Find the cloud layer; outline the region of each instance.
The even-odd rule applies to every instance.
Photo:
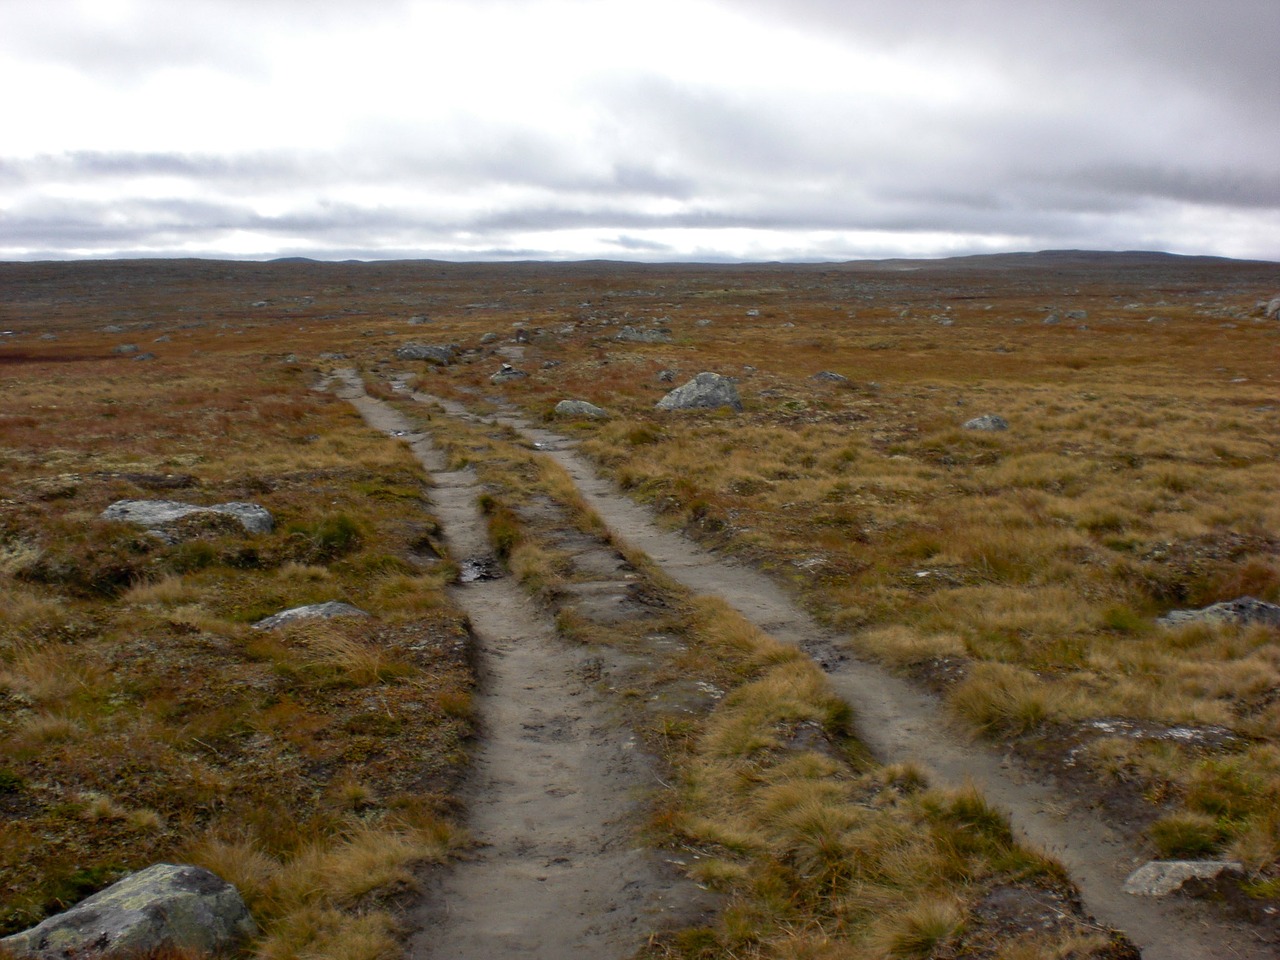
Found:
[[[1280,80],[1271,46],[1280,34],[1280,6],[1272,0],[1040,0],[918,0],[894,7],[870,0],[483,0],[354,4],[279,0],[84,0],[13,0],[0,7],[0,79],[7,91],[0,155],[0,258],[139,255],[506,258],[829,259],[1053,248],[1156,249],[1280,260]]]

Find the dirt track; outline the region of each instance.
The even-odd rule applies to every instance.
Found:
[[[1010,759],[952,732],[936,700],[878,666],[852,657],[837,637],[824,630],[772,581],[753,569],[714,556],[680,534],[661,529],[648,511],[620,494],[572,449],[572,441],[507,413],[494,419],[517,430],[524,438],[564,467],[616,537],[643,551],[669,575],[694,592],[719,595],[765,632],[803,648],[825,667],[836,690],[856,710],[858,735],[883,762],[913,761],[925,767],[935,781],[955,786],[973,780],[991,801],[1009,813],[1016,832],[1028,843],[1050,853],[1067,867],[1080,890],[1085,907],[1097,920],[1126,932],[1149,960],[1221,960],[1225,958],[1271,959],[1271,948],[1254,941],[1249,931],[1219,920],[1203,903],[1178,898],[1156,899],[1125,894],[1122,882],[1144,860],[1092,810],[1075,805],[1048,784],[1037,781]],[[460,404],[420,394],[414,399],[439,405],[452,416],[469,417],[469,412]]]
[[[449,957],[534,956],[626,956],[637,947],[643,913],[661,914],[675,883],[651,858],[632,850],[608,853],[617,844],[626,848],[629,829],[616,821],[618,798],[651,775],[635,764],[628,737],[574,676],[573,652],[554,642],[554,629],[513,584],[497,580],[480,595],[471,587],[460,587],[459,599],[472,616],[481,647],[485,690],[478,707],[484,729],[474,785],[466,800],[473,811],[472,828],[485,845],[480,855],[451,872],[430,895],[415,955]],[[873,664],[855,659],[767,577],[750,568],[713,556],[683,536],[660,528],[646,510],[624,497],[571,450],[572,442],[510,414],[496,417],[566,469],[615,536],[645,553],[674,579],[696,593],[719,595],[764,631],[804,649],[824,666],[836,690],[855,708],[859,736],[882,761],[916,761],[939,783],[958,785],[970,779],[1010,815],[1016,831],[1029,843],[1052,854],[1070,870],[1087,910],[1099,921],[1127,932],[1148,960],[1263,960],[1273,955],[1243,929],[1221,921],[1198,901],[1133,897],[1122,890],[1123,879],[1140,863],[1126,841],[1089,810],[1073,805],[1050,785],[1034,780],[1014,762],[951,731],[937,701]],[[424,435],[405,437],[438,484],[434,501],[456,557],[488,553],[469,477],[443,472],[443,459]],[[408,431],[408,423],[389,407],[347,390],[370,424],[387,432]],[[459,418],[478,419],[457,403],[417,393],[413,398]],[[587,848],[570,847],[584,832],[583,823],[592,823]],[[578,809],[569,815],[565,797]]]
[[[499,577],[458,585],[453,594],[470,619],[476,643],[480,685],[475,706],[481,727],[471,781],[463,796],[478,849],[449,872],[436,874],[418,915],[411,956],[467,960],[502,957],[560,960],[567,957],[618,958],[632,956],[652,930],[696,922],[706,901],[701,892],[673,868],[634,840],[642,793],[655,784],[652,766],[630,733],[583,678],[586,653],[560,642],[549,616],[510,579]],[[472,471],[448,472],[444,457],[394,409],[365,395],[358,381],[347,378],[338,394],[351,401],[373,428],[402,436],[434,480],[432,500],[454,557],[465,561],[491,558],[484,523],[476,503],[478,491]]]

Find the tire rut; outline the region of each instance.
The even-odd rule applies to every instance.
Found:
[[[589,672],[588,653],[561,642],[547,613],[510,578],[499,576],[453,587],[451,594],[471,619],[480,685],[475,702],[479,728],[469,783],[461,793],[477,848],[470,857],[428,877],[426,895],[413,920],[418,929],[410,944],[410,957],[475,960],[510,957],[550,960],[631,957],[654,931],[697,921],[706,899],[669,864],[636,842],[637,821],[643,810],[638,797],[656,783],[651,761],[598,693],[582,678]],[[352,372],[339,373],[337,395],[351,402],[371,427],[403,439],[435,481],[431,501],[454,558],[484,560],[491,557],[473,471],[448,472],[444,456],[396,410],[365,394],[361,381]]]
[[[936,783],[954,786],[973,781],[991,801],[1009,814],[1015,832],[1025,842],[1057,858],[1067,869],[1079,889],[1084,906],[1098,921],[1124,931],[1150,960],[1270,960],[1271,948],[1254,940],[1247,930],[1225,922],[1204,903],[1183,898],[1155,899],[1125,894],[1122,884],[1130,872],[1147,858],[1138,858],[1128,841],[1088,809],[1030,774],[1015,761],[950,729],[939,701],[877,665],[852,657],[844,641],[815,622],[774,582],[755,569],[713,555],[679,533],[660,528],[649,511],[618,492],[612,483],[600,477],[589,462],[573,452],[574,442],[509,413],[479,418],[460,403],[416,392],[413,400],[438,406],[451,416],[508,426],[567,471],[586,500],[617,537],[646,554],[672,578],[695,593],[719,595],[755,625],[780,640],[797,645],[821,664],[837,692],[854,708],[858,736],[882,762],[912,761],[926,769]]]

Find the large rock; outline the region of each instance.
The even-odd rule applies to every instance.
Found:
[[[499,384],[527,377],[528,373],[504,362],[499,370],[489,378],[492,383]]]
[[[1257,624],[1280,626],[1280,606],[1247,596],[1233,600],[1221,602],[1204,608],[1193,610],[1175,610],[1156,620],[1160,626],[1174,627],[1189,623],[1202,622],[1212,623]]]
[[[596,419],[606,419],[610,416],[605,410],[587,401],[566,399],[559,402],[554,409],[555,415],[565,417],[586,417]]]
[[[1134,871],[1124,882],[1124,891],[1132,895],[1161,897],[1175,892],[1192,879],[1212,880],[1225,873],[1242,873],[1242,866],[1239,862],[1221,861],[1151,861]]]
[[[425,360],[436,364],[447,365],[453,362],[461,348],[458,344],[434,344],[410,343],[395,349],[394,354],[396,358],[404,360]]]
[[[368,613],[348,603],[337,601],[329,601],[324,603],[311,604],[285,610],[256,622],[252,625],[258,629],[276,629],[300,620],[313,619],[330,619],[340,617],[369,617]]]
[[[656,408],[663,410],[714,409],[728,406],[737,412],[743,409],[736,386],[731,379],[712,372],[702,372],[690,381],[670,392],[656,404]]]
[[[1263,310],[1265,316],[1271,318],[1280,319],[1280,297],[1276,297],[1265,303]]]
[[[133,523],[148,529],[160,528],[194,514],[211,513],[226,515],[235,518],[249,533],[268,533],[274,528],[274,520],[270,512],[260,505],[242,502],[233,502],[209,506],[202,506],[173,501],[119,500],[107,507],[101,514],[102,519]]]
[[[0,940],[0,947],[19,957],[37,960],[66,960],[70,958],[126,958],[168,948],[215,955],[229,953],[257,930],[237,889],[207,870],[189,865],[157,864],[126,878],[31,929]]]
[[[670,330],[665,328],[640,328],[628,325],[622,327],[620,331],[614,336],[614,340],[624,342],[655,343],[671,343]]]
[[[963,424],[963,429],[983,431],[1002,431],[1008,429],[1008,422],[998,415],[988,414],[969,420]]]

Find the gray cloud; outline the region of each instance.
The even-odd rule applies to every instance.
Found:
[[[907,253],[959,248],[986,249],[991,245],[1190,248],[1280,258],[1280,176],[1280,72],[1274,69],[1274,41],[1280,34],[1280,5],[1273,0],[1070,0],[921,0],[893,7],[869,0],[723,0],[721,8],[844,43],[854,72],[867,51],[940,67],[932,83],[962,82],[973,69],[985,78],[967,98],[860,95],[814,87],[803,93],[689,80],[654,67],[591,76],[576,95],[580,119],[571,127],[466,113],[429,124],[400,121],[393,110],[334,119],[333,143],[326,148],[118,149],[91,146],[24,152],[20,143],[0,145],[0,256],[193,248],[215,251],[234,234],[259,236],[263,255],[439,252],[481,256],[593,255],[604,250],[658,258],[716,254],[705,246],[716,232],[753,231],[789,255],[805,247],[823,258],[883,252],[886,233]],[[170,69],[198,64],[244,81],[270,74],[270,37],[285,29],[318,35],[380,20],[394,30],[411,4],[298,3],[293,0],[195,0],[189,5],[141,4],[136,17],[105,23],[46,16],[35,2],[0,8],[0,48],[92,75],[126,107],[132,85]],[[368,97],[456,96],[465,104],[465,91],[366,91]],[[575,249],[567,231],[594,232],[594,246]],[[674,242],[670,231],[696,231],[696,240]],[[1227,213],[1243,226],[1234,237],[1222,222]]]

